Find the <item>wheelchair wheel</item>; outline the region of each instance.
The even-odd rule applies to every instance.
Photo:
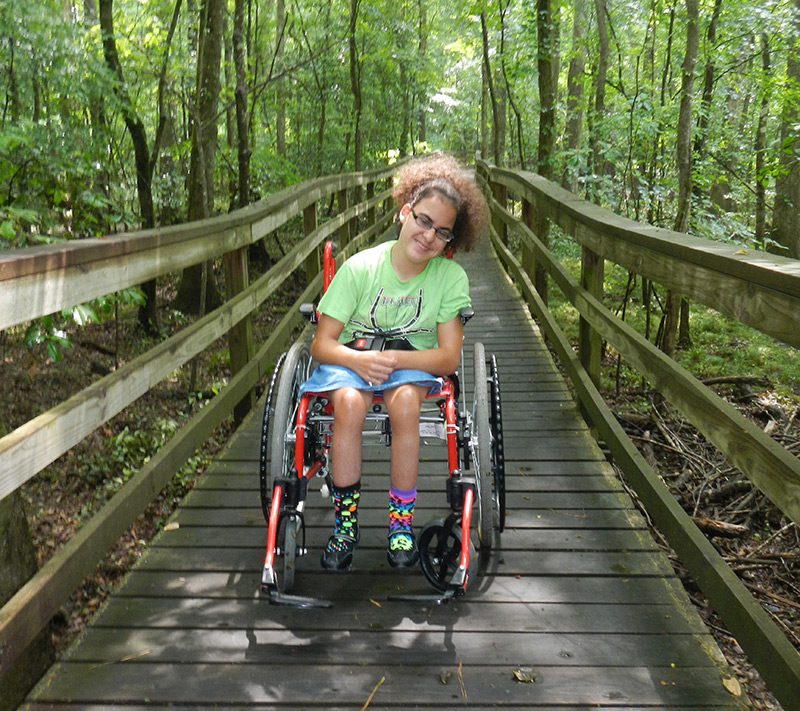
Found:
[[[472,453],[476,482],[479,513],[477,530],[481,549],[489,549],[492,544],[494,525],[494,505],[492,495],[492,463],[490,419],[488,399],[488,383],[486,369],[485,351],[482,343],[475,343],[473,365],[474,376],[472,437],[473,445]]]
[[[420,555],[420,563],[425,579],[437,590],[444,592],[448,590],[450,582],[458,568],[461,552],[461,529],[460,522],[454,518],[447,523],[440,519],[436,519],[425,525],[419,535],[418,544]],[[471,581],[471,576],[467,577],[467,586]],[[471,552],[470,561],[474,558]]]
[[[292,345],[286,356],[277,384],[273,417],[274,426],[272,427],[268,489],[271,493],[273,483],[275,479],[289,476],[292,472],[294,456],[293,440],[296,409],[300,396],[299,387],[308,378],[311,360],[308,346],[304,343],[299,342]]]
[[[490,425],[492,437],[491,453],[492,457],[492,478],[494,486],[494,513],[493,520],[495,528],[501,533],[505,527],[505,515],[506,509],[504,457],[500,389],[496,358],[493,354],[489,360],[489,364],[490,418]]]
[[[290,593],[294,586],[296,566],[297,550],[298,518],[296,515],[289,515],[283,519],[281,527],[283,530],[282,542],[283,574],[279,579],[279,588],[282,593]]]
[[[275,366],[268,385],[263,417],[260,443],[259,476],[260,493],[262,509],[265,520],[269,524],[269,516],[270,502],[272,491],[270,483],[268,468],[268,451],[270,436],[270,426],[274,421],[273,412],[273,402],[280,373],[287,354],[283,352],[280,356]]]

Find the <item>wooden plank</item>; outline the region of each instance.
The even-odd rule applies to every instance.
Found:
[[[515,259],[507,252],[504,257],[517,272],[524,294],[547,328],[548,336],[556,349],[587,410],[648,511],[717,611],[722,617],[780,702],[790,708],[800,708],[796,691],[800,678],[800,655],[786,637],[681,508],[629,439],[613,416],[576,358],[571,346],[535,293],[529,278],[521,273]],[[753,426],[737,414],[749,426],[743,429],[747,435]],[[800,488],[794,487],[790,495],[795,498]],[[762,469],[761,474],[772,475]]]
[[[243,629],[222,629],[145,628],[138,630],[106,628],[90,628],[80,646],[62,660],[71,662],[108,663],[124,659],[130,664],[175,663],[240,663],[279,664],[290,658],[292,662],[303,666],[333,657],[346,658],[354,664],[428,664],[438,667],[450,633],[447,629],[412,631],[390,629],[386,631],[380,645],[375,645],[375,632],[356,630],[334,630],[328,634],[309,637],[297,629],[255,630],[248,632],[249,644],[242,645]],[[493,664],[519,665],[519,659],[527,659],[526,664],[537,666],[559,662],[568,667],[593,666],[624,666],[634,659],[642,666],[687,668],[712,666],[711,660],[701,652],[695,636],[690,634],[637,634],[599,633],[588,636],[584,634],[510,631],[461,633],[458,638],[458,653],[475,660],[488,650],[492,650]]]
[[[269,675],[257,664],[201,664],[195,666],[191,684],[176,684],[176,680],[186,677],[182,664],[148,664],[148,701],[159,703],[178,701],[183,704],[230,704],[231,700],[245,697],[248,703],[291,704],[310,707],[324,699],[329,703],[351,704],[360,707],[380,681],[384,680],[378,691],[381,699],[403,699],[404,707],[413,707],[417,702],[432,706],[449,703],[459,697],[458,686],[441,684],[442,667],[454,674],[460,669],[470,703],[485,706],[502,701],[503,705],[534,705],[544,698],[557,698],[565,705],[587,704],[597,699],[622,700],[635,707],[691,702],[706,709],[729,704],[727,692],[702,669],[661,667],[590,667],[544,666],[537,668],[537,683],[520,683],[514,678],[513,665],[460,664],[460,660],[446,657],[439,668],[396,665],[392,667],[367,665],[356,666],[342,665],[332,661],[302,667],[302,680],[297,679],[297,668],[289,664],[271,666]],[[117,703],[136,703],[141,698],[140,665],[124,664],[99,666],[89,663],[69,664],[74,672],[69,676],[58,673],[65,663],[53,667],[53,680],[40,694],[40,700],[68,698],[75,703],[102,700]],[[92,679],[91,689],[76,680],[90,675]]]
[[[603,304],[580,288],[574,278],[540,245],[536,245],[534,235],[523,233],[522,238],[530,241],[539,258],[547,262],[549,272],[567,297],[592,326],[620,352],[623,358],[647,378],[654,388],[663,394],[683,415],[788,516],[800,523],[800,460],[737,411],[733,406],[697,381],[690,373],[664,354],[634,329],[614,316]],[[520,265],[507,249],[502,258],[515,271],[532,309],[537,310],[540,318],[553,318],[544,314],[545,305],[533,303],[537,297],[530,283],[525,287]],[[504,249],[499,240],[495,243],[500,251]]]

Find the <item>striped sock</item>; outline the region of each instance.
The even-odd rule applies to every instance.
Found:
[[[408,550],[412,548],[413,542],[410,533],[412,528],[413,514],[417,494],[416,487],[408,490],[400,490],[392,486],[389,493],[389,547],[394,550]]]
[[[360,482],[356,482],[354,485],[342,488],[331,485],[331,496],[333,501],[335,514],[334,529],[334,534],[328,541],[327,550],[331,552],[348,550],[352,548],[355,544],[336,538],[337,533],[348,536],[355,540],[358,540],[358,531],[357,508],[360,495]]]

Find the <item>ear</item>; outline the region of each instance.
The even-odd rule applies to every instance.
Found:
[[[404,223],[407,218],[410,212],[411,208],[410,202],[403,205],[398,214],[398,218],[401,223]]]

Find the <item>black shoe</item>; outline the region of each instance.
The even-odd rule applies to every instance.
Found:
[[[389,563],[392,568],[401,569],[407,569],[415,565],[419,559],[419,552],[417,546],[416,539],[413,531],[400,531],[389,535],[389,543],[387,551],[387,558]],[[410,547],[408,547],[406,539],[410,537]],[[394,542],[397,547],[392,547]]]
[[[345,572],[352,567],[354,551],[360,539],[360,531],[355,538],[349,535],[341,533],[334,533],[329,539],[329,541],[321,556],[321,566],[325,571],[334,572]],[[343,543],[345,547],[343,550],[331,550],[329,546],[336,541]]]

